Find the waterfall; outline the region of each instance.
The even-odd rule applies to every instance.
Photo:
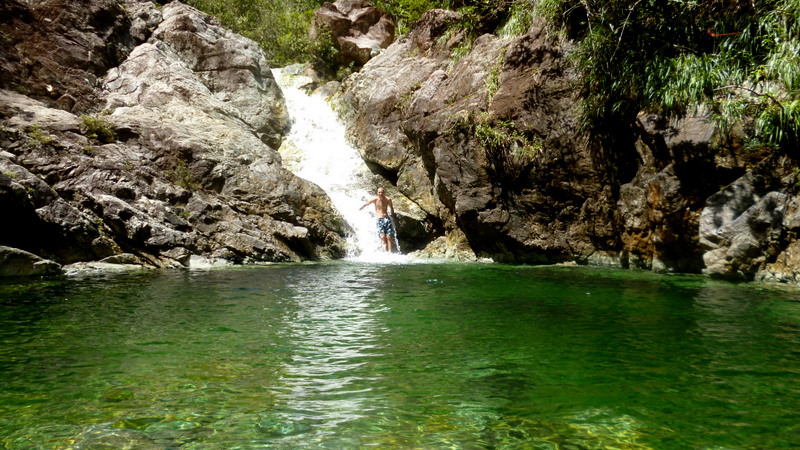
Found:
[[[375,197],[375,187],[370,184],[373,177],[357,150],[347,143],[345,137],[345,128],[324,98],[319,95],[308,95],[292,83],[305,77],[286,74],[282,69],[273,69],[273,75],[283,91],[292,126],[291,130],[280,149],[284,167],[300,177],[316,184],[328,194],[335,208],[353,229],[355,233],[348,237],[348,248],[347,259],[362,261],[389,262],[403,261],[405,256],[397,254],[389,254],[382,250],[376,229],[373,206],[369,206],[363,210],[358,209],[368,200]]]

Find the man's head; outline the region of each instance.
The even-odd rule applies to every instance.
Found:
[[[385,191],[383,187],[379,187],[377,190],[377,195],[383,198]]]

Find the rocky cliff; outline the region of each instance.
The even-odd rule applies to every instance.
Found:
[[[579,97],[569,41],[548,32],[544,23],[535,22],[525,35],[509,39],[487,34],[472,41],[456,27],[458,13],[436,9],[425,14],[410,33],[377,56],[347,80],[340,107],[351,138],[368,164],[422,209],[439,237],[434,243],[439,249],[469,246],[479,256],[517,263],[581,263],[669,271],[700,272],[731,278],[797,280],[797,230],[796,163],[785,157],[749,153],[735,142],[721,141],[714,127],[702,114],[671,122],[642,112],[636,124],[624,129],[606,131],[615,137],[612,144],[591,139],[578,125]]]
[[[429,244],[421,253],[522,263],[579,263],[710,274],[730,278],[800,282],[800,206],[797,162],[786,156],[750,152],[736,141],[724,141],[703,114],[671,122],[643,111],[631,126],[605,132],[615,139],[600,141],[586,134],[579,125],[580,99],[570,41],[548,31],[545,23],[535,22],[523,36],[505,38],[488,34],[474,39],[458,28],[459,14],[435,9],[426,13],[409,34],[378,53],[345,82],[338,103],[350,135],[369,167],[421,210],[414,245]],[[284,170],[277,149],[289,125],[283,99],[256,44],[224,29],[212,18],[176,1],[160,7],[148,1],[56,0],[33,3],[11,0],[0,3],[0,205],[5,217],[0,229],[0,274],[50,273],[63,264],[97,260],[155,266],[184,266],[196,261],[292,261],[343,256],[346,227],[323,191]]]
[[[0,231],[0,245],[20,249],[62,264],[100,260],[159,266],[184,266],[197,259],[234,261],[288,261],[341,257],[344,251],[346,227],[322,190],[284,170],[276,150],[289,125],[282,94],[274,81],[265,58],[255,43],[222,28],[214,19],[176,1],[161,7],[146,1],[84,0],[56,0],[32,3],[9,0],[0,5],[0,89],[0,207],[5,212]]]

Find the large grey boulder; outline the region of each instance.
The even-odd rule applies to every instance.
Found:
[[[797,227],[796,209],[787,204],[790,198],[783,186],[765,182],[764,177],[755,172],[748,173],[708,199],[700,217],[699,231],[700,243],[706,251],[703,255],[705,266],[704,273],[714,276],[751,280],[773,260],[775,247],[785,245],[780,243],[788,227]],[[800,267],[794,265],[788,273],[797,273]],[[792,211],[788,221],[784,221],[788,208]],[[784,273],[788,271],[784,268],[778,272]]]
[[[281,91],[276,84],[262,52],[255,43],[221,27],[216,20],[182,3],[172,2],[159,9],[149,2],[128,2],[122,20],[131,36],[149,39],[133,48],[97,82],[91,97],[102,101],[92,113],[79,115],[20,93],[0,90],[0,169],[0,206],[19,212],[19,220],[3,226],[10,232],[0,235],[0,244],[16,246],[65,264],[97,260],[127,253],[135,256],[138,264],[150,266],[187,266],[194,257],[217,261],[291,261],[338,257],[344,255],[346,226],[322,190],[285,170],[275,149],[288,129],[288,118]]]
[[[111,70],[105,78],[103,85],[106,101],[106,108],[113,111],[111,119],[120,125],[135,127],[140,123],[164,123],[183,128],[185,137],[198,141],[225,143],[217,146],[219,153],[234,156],[253,153],[261,147],[252,137],[258,138],[264,143],[276,147],[288,125],[288,117],[282,95],[273,78],[263,54],[256,43],[221,27],[214,20],[179,2],[174,2],[164,6],[161,12],[163,19],[150,41],[136,48],[120,66]],[[237,128],[241,130],[237,133],[231,132]]]

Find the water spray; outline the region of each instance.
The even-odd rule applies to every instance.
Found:
[[[394,219],[394,215],[389,215],[392,227],[393,234],[392,235],[394,242],[394,248],[396,249],[396,253],[402,253],[401,249],[400,248],[398,237],[397,227]]]
[[[370,188],[362,180],[369,179],[371,173],[356,149],[346,143],[344,126],[322,96],[310,96],[292,85],[292,77],[284,77],[280,69],[272,69],[275,78],[282,90],[293,122],[292,128],[281,149],[284,165],[297,175],[316,184],[328,194],[335,208],[355,232],[348,238],[347,259],[380,262],[396,262],[405,256],[389,254],[379,248],[380,240],[375,230],[375,219],[370,215],[361,214],[359,210],[364,198],[370,197]],[[395,246],[399,250],[394,221],[392,221]]]

